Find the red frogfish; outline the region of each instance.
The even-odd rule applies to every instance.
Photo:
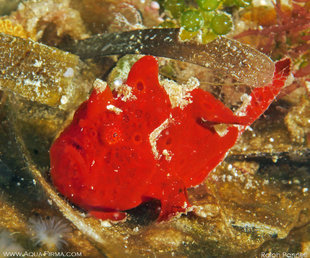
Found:
[[[121,88],[112,91],[104,82],[97,82],[89,98],[77,110],[71,123],[54,142],[50,150],[51,174],[52,181],[57,190],[71,202],[96,217],[102,219],[120,220],[126,218],[126,211],[153,199],[159,200],[161,205],[158,221],[166,220],[179,213],[187,211],[190,206],[187,197],[187,188],[201,184],[211,170],[219,164],[247,126],[251,125],[270,105],[284,85],[290,71],[290,59],[284,59],[276,63],[273,80],[270,84],[252,90],[247,104],[237,115],[211,94],[197,87],[186,93],[186,105],[173,106],[165,89],[158,81],[158,60],[152,56],[145,56],[136,62],[131,69],[126,82]],[[218,131],[218,125],[225,125],[225,131]]]

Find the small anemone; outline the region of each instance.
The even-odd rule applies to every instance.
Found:
[[[40,217],[38,218],[30,218],[29,221],[30,230],[32,235],[32,239],[35,243],[35,245],[40,245],[45,247],[51,250],[55,250],[55,249],[59,250],[63,245],[63,244],[68,245],[65,239],[71,231],[70,225],[66,224],[63,219],[56,217],[50,217],[44,218]]]

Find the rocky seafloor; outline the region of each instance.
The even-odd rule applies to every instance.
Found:
[[[53,140],[70,118],[73,110],[85,99],[92,86],[91,81],[97,77],[111,81],[125,70],[122,60],[116,66],[117,58],[104,58],[99,61],[81,61],[78,56],[50,48],[47,44],[52,42],[48,33],[57,34],[62,41],[61,33],[69,34],[73,38],[78,39],[92,33],[95,29],[80,24],[110,24],[110,19],[99,21],[98,16],[90,17],[96,7],[95,1],[65,1],[61,3],[71,15],[71,21],[81,25],[73,30],[65,26],[57,17],[46,12],[46,20],[36,21],[36,11],[61,5],[59,1],[28,1],[33,11],[27,13],[27,8],[14,13],[14,6],[2,11],[13,21],[14,16],[24,27],[29,36],[42,44],[2,34],[0,45],[1,51],[0,98],[0,257],[5,257],[4,251],[39,252],[61,252],[59,256],[65,256],[66,252],[80,252],[86,257],[268,257],[275,254],[279,257],[310,257],[310,107],[309,88],[300,87],[278,98],[258,121],[247,129],[219,166],[211,172],[202,184],[188,190],[189,199],[193,207],[189,212],[160,223],[156,222],[156,201],[144,204],[128,212],[128,218],[125,222],[114,223],[95,219],[82,210],[66,201],[54,188],[49,177],[49,149]],[[181,83],[188,77],[193,75],[201,81],[210,80],[210,75],[205,75],[199,68],[160,59],[160,71],[162,75]],[[145,12],[147,26],[153,26],[158,16]],[[54,19],[58,32],[46,25],[48,19]],[[116,1],[102,1],[111,7]],[[87,7],[83,13],[80,6],[81,2]],[[10,52],[14,59],[8,59]],[[37,49],[30,55],[29,50]],[[308,80],[307,74],[301,79]],[[129,55],[128,60],[136,59]],[[74,66],[73,71],[67,69]]]

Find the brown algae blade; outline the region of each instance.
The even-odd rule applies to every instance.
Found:
[[[62,109],[74,108],[87,98],[88,93],[92,85],[93,75],[88,71],[88,67],[75,55],[64,51],[35,42],[29,39],[24,39],[0,33],[0,89],[4,90],[8,90],[31,101],[37,102]]]
[[[147,54],[161,57],[165,57],[179,60],[199,65],[207,68],[213,71],[219,75],[230,76],[238,82],[254,87],[259,87],[267,84],[271,81],[274,71],[274,64],[270,58],[249,46],[240,43],[240,42],[223,37],[219,37],[205,45],[194,40],[185,42],[179,39],[179,29],[147,29],[145,30],[137,30],[118,33],[113,33],[97,35],[87,39],[79,41],[72,45],[65,48],[82,58],[96,58],[111,55],[138,54]]]

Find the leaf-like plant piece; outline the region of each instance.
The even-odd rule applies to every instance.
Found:
[[[271,81],[274,71],[274,63],[265,55],[247,45],[241,44],[240,42],[223,37],[219,37],[207,44],[202,44],[196,41],[188,41],[184,42],[179,39],[179,29],[147,29],[145,30],[137,30],[119,33],[97,35],[87,39],[79,41],[72,45],[64,47],[65,49],[80,56],[82,58],[91,58],[110,55],[137,54],[147,54],[151,55],[171,58],[200,65],[209,69],[220,75],[228,76],[236,80],[237,82],[255,87],[259,87],[267,84]]]
[[[44,104],[65,109],[75,107],[85,100],[92,84],[93,76],[88,70],[88,67],[75,55],[38,43],[28,39],[24,39],[0,33],[0,88],[4,90],[9,90],[31,101],[35,101]]]

